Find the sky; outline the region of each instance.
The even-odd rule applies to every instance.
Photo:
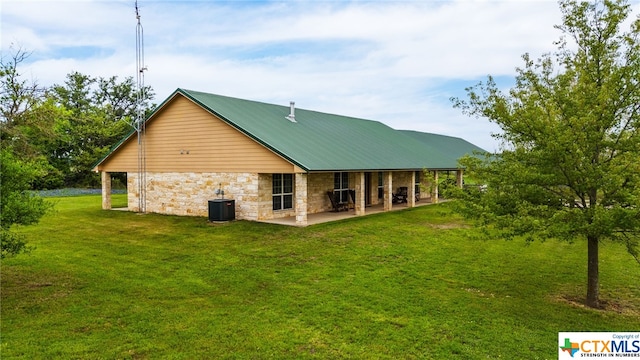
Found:
[[[138,0],[137,4],[144,36],[145,84],[153,88],[156,95],[154,102],[159,104],[178,88],[194,90],[288,106],[291,100],[299,108],[380,121],[396,129],[415,130],[460,137],[489,151],[499,150],[499,142],[490,135],[501,130],[486,119],[469,117],[452,106],[451,97],[467,98],[465,89],[493,76],[505,91],[513,85],[516,68],[523,66],[522,55],[527,52],[534,58],[553,51],[561,33],[553,26],[562,23],[557,2],[548,0],[354,1],[203,1]],[[135,1],[3,0],[0,4],[2,57],[9,56],[17,47],[29,52],[30,56],[18,69],[27,78],[45,86],[64,83],[66,75],[75,71],[95,77],[136,77],[136,20]],[[631,0],[634,18],[640,12],[640,0]]]

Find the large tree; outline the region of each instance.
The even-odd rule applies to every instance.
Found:
[[[35,111],[41,104],[44,91],[35,81],[24,80],[17,66],[28,58],[30,54],[19,48],[9,55],[2,54],[0,58],[0,259],[28,251],[28,246],[21,235],[10,230],[14,224],[27,225],[36,223],[53,206],[41,198],[32,194],[29,190],[51,170],[46,160],[39,152],[36,139],[50,138],[53,134],[51,117],[43,116],[44,107]]]
[[[557,44],[557,51],[533,61],[528,54],[523,55],[524,66],[517,69],[516,84],[508,93],[501,92],[491,77],[485,82],[467,89],[468,100],[453,99],[454,105],[469,115],[486,118],[500,126],[502,132],[495,135],[502,142],[501,152],[482,159],[468,157],[461,161],[468,174],[487,185],[462,192],[461,211],[481,221],[489,229],[505,237],[523,237],[528,240],[554,238],[576,241],[580,238],[586,239],[588,258],[586,305],[599,308],[599,247],[605,240],[622,241],[637,261],[640,227],[640,18],[630,19],[631,7],[624,1],[579,2],[572,0],[563,0],[559,2],[563,24],[556,27],[563,33]]]
[[[0,147],[11,151],[19,159],[26,160],[42,172],[31,184],[34,189],[99,185],[99,177],[91,171],[92,165],[107,153],[109,148],[129,132],[137,114],[137,89],[131,76],[119,82],[117,76],[97,78],[77,72],[69,72],[63,85],[58,84],[48,89],[39,86],[36,81],[25,79],[19,70],[20,65],[27,60],[30,54],[20,48],[10,49],[14,52],[0,57]],[[150,113],[150,101],[154,96],[153,90],[148,86],[142,89],[142,105],[146,113]]]
[[[48,95],[58,106],[65,109],[69,112],[67,116],[60,118],[57,123],[57,130],[59,134],[58,142],[50,150],[51,157],[50,162],[67,176],[65,181],[68,185],[93,186],[99,185],[99,177],[91,171],[92,165],[107,153],[112,146],[132,129],[130,125],[136,117],[136,89],[132,77],[128,77],[122,82],[117,82],[117,77],[103,78],[96,78],[76,72],[69,73],[64,84],[53,86]],[[143,89],[143,107],[148,110],[150,101],[154,95],[153,90],[148,86]]]
[[[12,45],[10,54],[2,54],[0,61],[0,148],[10,151],[17,158],[28,162],[30,166],[38,168],[39,175],[30,185],[39,188],[54,188],[62,185],[63,176],[60,171],[52,166],[48,160],[48,150],[52,147],[47,145],[54,143],[58,137],[56,130],[56,121],[64,116],[64,110],[45,98],[45,88],[40,86],[35,80],[28,80],[19,72],[19,67],[31,54],[20,48],[14,48]]]
[[[14,49],[12,45],[10,54],[3,54],[0,58],[0,141],[3,148],[11,147],[21,152],[20,156],[31,154],[34,152],[28,139],[23,133],[24,128],[33,126],[33,116],[30,116],[31,111],[37,106],[44,93],[44,89],[39,86],[36,81],[24,79],[18,69],[19,65],[27,59],[31,54],[20,48]]]

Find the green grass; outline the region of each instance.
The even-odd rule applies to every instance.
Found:
[[[38,226],[19,228],[37,248],[32,253],[3,261],[1,271],[1,359],[116,359],[166,359],[231,358],[236,359],[365,358],[557,359],[558,331],[640,331],[640,266],[617,243],[601,246],[601,288],[607,310],[586,309],[575,300],[584,297],[586,278],[586,248],[583,242],[572,244],[551,241],[527,245],[520,241],[480,240],[473,237],[475,230],[450,213],[447,203],[301,228],[241,221],[211,225],[203,218],[178,217],[100,210],[100,196],[56,198],[56,212],[45,217]],[[124,195],[113,196],[114,207],[127,205]]]

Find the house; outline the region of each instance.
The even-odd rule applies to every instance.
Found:
[[[306,225],[308,214],[330,211],[334,208],[328,193],[334,193],[338,202],[350,202],[356,215],[365,215],[367,206],[378,205],[389,211],[393,205],[393,195],[401,186],[407,189],[406,206],[413,207],[416,201],[437,201],[437,187],[433,193],[419,190],[442,171],[455,171],[458,184],[462,183],[462,172],[457,163],[458,158],[479,148],[459,138],[411,131],[396,130],[379,122],[295,108],[294,104],[283,106],[182,89],[177,89],[148,117],[140,141],[135,130],[114,147],[110,153],[98,162],[94,170],[102,173],[103,209],[111,208],[111,173],[126,172],[129,210],[179,215],[207,216],[208,200],[218,198],[218,191],[224,191],[224,197],[235,201],[235,218],[259,221],[294,216],[298,225]],[[432,176],[425,176],[425,169],[431,172]]]

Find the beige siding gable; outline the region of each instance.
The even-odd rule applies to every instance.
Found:
[[[267,173],[291,173],[299,169],[279,156],[218,118],[190,100],[178,94],[147,123],[145,142],[146,154],[146,170],[152,172],[244,172]],[[123,144],[98,167],[99,171],[118,172],[138,172],[138,148],[137,135],[135,134]]]

